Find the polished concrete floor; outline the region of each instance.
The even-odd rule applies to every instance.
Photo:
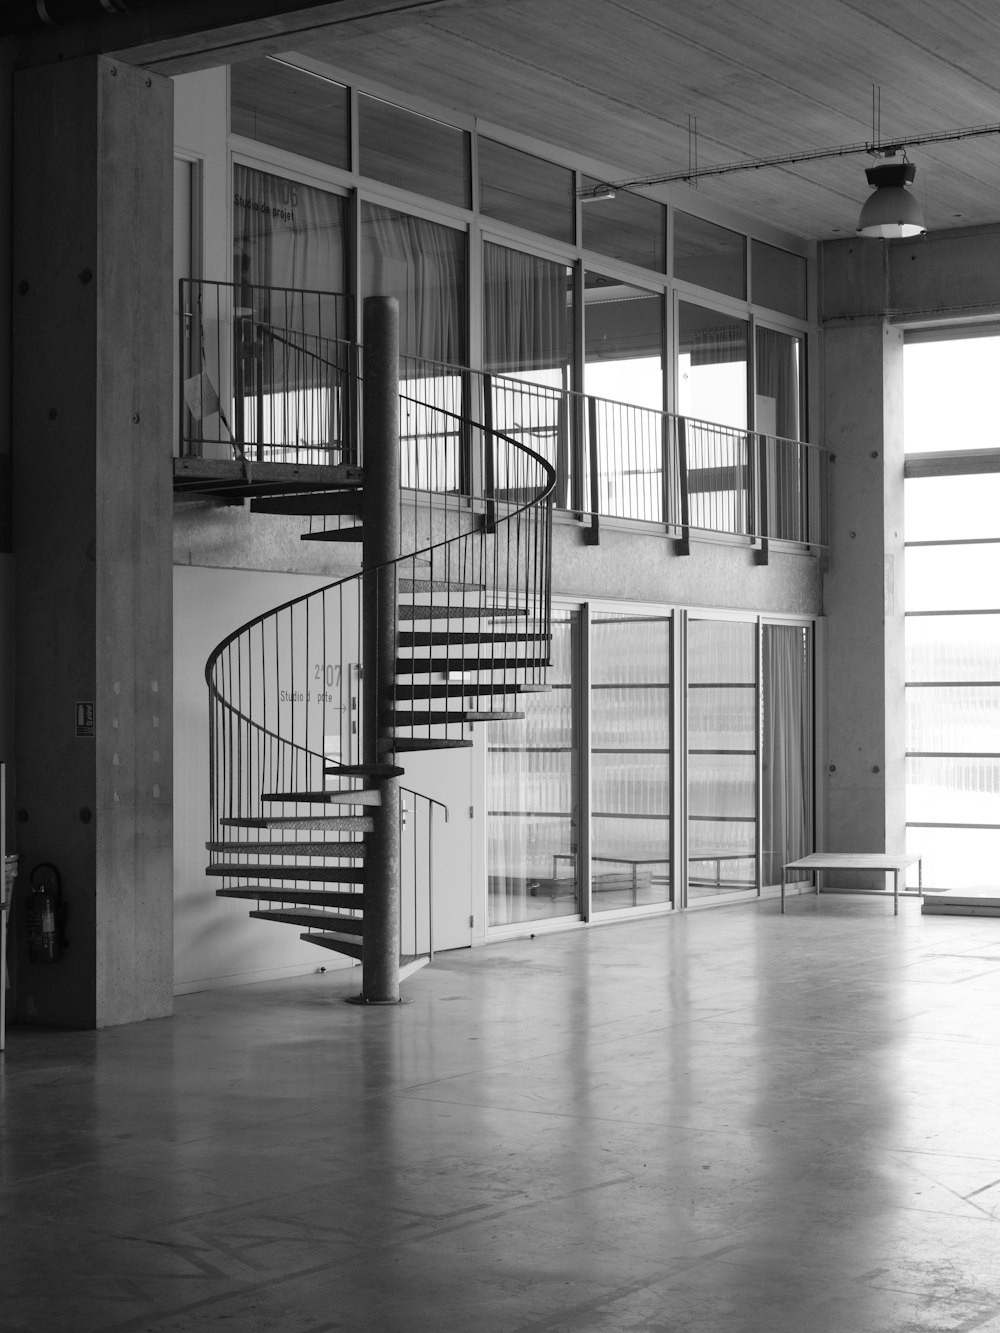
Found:
[[[773,902],[584,930],[444,956],[408,982],[411,1005],[368,1011],[342,1003],[357,981],[341,972],[181,998],[174,1019],[78,1035],[11,1029],[3,1066],[0,1225],[0,1330],[39,1333],[209,1330],[368,1333],[912,1333],[1000,1329],[1000,920],[921,916],[913,900],[894,918],[886,901],[832,896],[795,898],[783,919]]]

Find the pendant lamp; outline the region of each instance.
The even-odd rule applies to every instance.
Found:
[[[866,169],[867,181],[875,189],[865,202],[860,215],[857,230],[862,235],[887,238],[900,238],[926,234],[926,228],[919,200],[907,188],[914,180],[916,168],[913,163],[903,160],[883,163]]]

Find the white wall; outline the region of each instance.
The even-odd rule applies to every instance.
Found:
[[[247,915],[251,903],[215,897],[217,882],[206,877],[209,806],[208,699],[204,671],[207,658],[220,639],[264,610],[328,584],[329,577],[188,566],[174,567],[175,686],[175,992],[181,993],[309,972],[319,966],[351,966],[349,960],[301,941],[296,928],[252,920]],[[458,750],[405,756],[403,785],[445,803],[450,810],[447,824],[439,814],[434,826],[434,944],[437,950],[468,946],[471,940],[470,915],[482,916],[483,877],[473,873],[469,808],[472,801],[473,750]]]
[[[208,694],[204,674],[206,660],[217,643],[234,629],[265,610],[330,581],[321,577],[193,567],[174,567],[175,688],[175,993],[180,993],[308,972],[319,967],[351,966],[349,960],[301,941],[294,927],[252,920],[247,915],[251,903],[216,898],[218,883],[205,876],[209,822]]]

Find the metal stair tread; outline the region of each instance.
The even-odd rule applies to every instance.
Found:
[[[334,932],[305,932],[300,935],[300,939],[306,942],[327,948],[358,960],[363,958],[363,945],[358,937]]]
[[[243,855],[275,854],[281,856],[294,856],[348,858],[364,858],[366,850],[366,843],[360,839],[356,841],[306,842],[269,840],[249,842],[229,841],[210,841],[205,844],[209,852]]]
[[[527,608],[509,607],[485,607],[456,604],[447,605],[418,603],[402,603],[397,608],[397,618],[401,621],[450,619],[490,620],[524,616],[528,614]]]
[[[321,803],[336,804],[381,805],[381,796],[378,790],[370,788],[353,791],[335,791],[272,793],[263,794],[261,800],[278,803]]]
[[[508,675],[514,671],[545,668],[549,666],[549,657],[515,657],[506,658],[478,658],[446,657],[442,658],[406,657],[397,657],[395,667],[397,675],[430,674],[452,672],[468,672],[503,673]]]
[[[251,512],[262,513],[310,516],[360,515],[363,494],[360,488],[332,491],[313,491],[255,498],[251,502]]]
[[[363,529],[358,526],[352,526],[300,534],[300,541],[361,542],[363,538]]]
[[[392,742],[392,749],[404,752],[451,748],[470,748],[473,744],[472,739],[465,739],[457,740],[441,738],[411,738],[395,737]]]
[[[240,827],[249,829],[304,830],[338,830],[342,831],[371,832],[374,828],[374,821],[370,816],[356,815],[322,815],[318,816],[232,817],[222,817],[219,822],[223,827]]]
[[[516,682],[493,684],[470,681],[433,684],[396,684],[393,697],[399,702],[434,699],[473,698],[481,699],[495,696],[533,692],[551,692],[551,686],[531,686]]]
[[[353,764],[341,765],[331,761],[324,769],[325,775],[332,777],[396,777],[404,775],[405,770],[399,766],[386,764]]]
[[[216,896],[235,900],[268,901],[282,901],[305,906],[327,906],[350,910],[354,908],[361,909],[363,902],[363,892],[359,890],[353,892],[345,890],[266,890],[259,886],[245,885],[216,890]]]
[[[317,865],[310,866],[271,864],[248,865],[243,863],[211,863],[206,869],[206,874],[212,876],[238,878],[257,877],[270,880],[295,880],[336,883],[351,882],[363,882],[365,872],[362,866],[339,866]]]
[[[253,919],[272,920],[289,924],[309,926],[313,924],[331,927],[346,935],[363,935],[363,922],[361,918],[342,916],[324,911],[319,908],[305,907],[301,909],[263,909],[251,911],[248,915]]]
[[[543,632],[517,632],[513,633],[478,631],[454,631],[399,631],[398,642],[400,647],[417,647],[474,644],[541,644],[549,641],[550,636]]]
[[[394,727],[413,727],[449,725],[467,722],[494,720],[516,720],[525,718],[524,712],[476,710],[416,710],[394,709],[391,716]]]
[[[438,578],[413,578],[408,576],[398,579],[397,589],[400,594],[412,594],[420,592],[432,593],[437,592],[459,593],[472,592],[481,593],[486,591],[486,584],[467,583]],[[404,561],[411,558],[404,556]]]

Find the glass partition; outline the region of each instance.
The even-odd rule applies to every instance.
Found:
[[[600,613],[591,620],[591,878],[593,912],[673,901],[670,870],[670,812],[671,696],[670,673],[671,617]]]
[[[749,622],[690,619],[688,629],[688,902],[756,889],[757,826],[756,822],[757,690],[756,625]]]
[[[580,812],[578,718],[576,692],[578,688],[580,616],[577,611],[554,611],[552,627],[552,662],[548,677],[551,691],[520,695],[518,705],[526,714],[524,721],[490,723],[488,729],[488,924],[495,926],[580,913],[577,855]]]

